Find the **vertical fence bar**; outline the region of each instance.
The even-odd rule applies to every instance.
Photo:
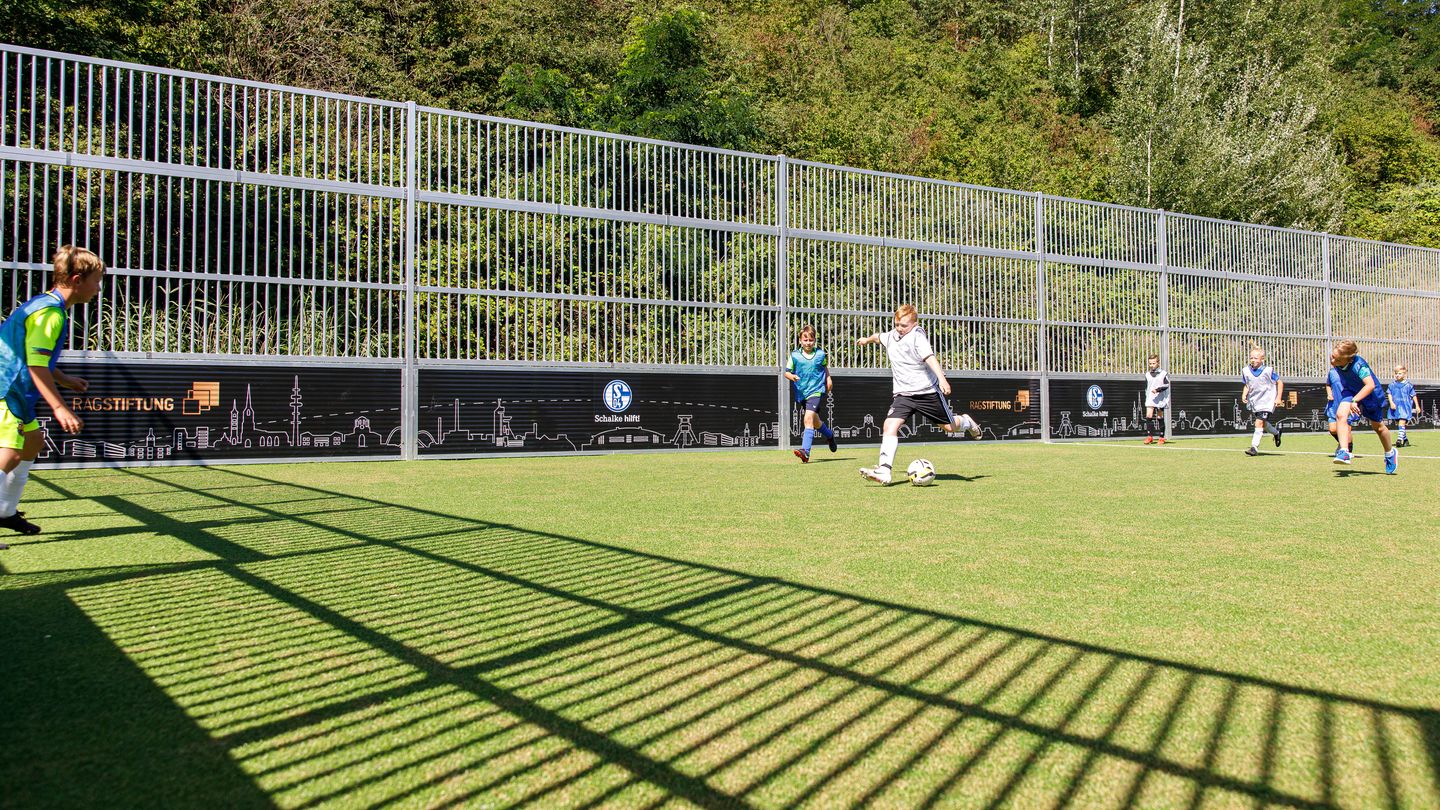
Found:
[[[1334,343],[1334,335],[1332,315],[1332,290],[1333,282],[1331,248],[1331,236],[1325,232],[1321,237],[1321,250],[1322,272],[1324,281],[1323,296],[1324,325],[1325,343],[1321,349],[1320,367],[1323,375],[1328,373],[1330,348]]]
[[[1036,254],[1036,357],[1040,378],[1040,404],[1042,428],[1042,441],[1051,442],[1049,377],[1048,372],[1048,338],[1046,330],[1046,272],[1045,217],[1044,194],[1036,192],[1034,207],[1034,247]]]
[[[404,342],[403,356],[401,421],[402,431],[402,459],[413,460],[418,457],[418,372],[416,352],[416,327],[417,321],[415,289],[417,269],[416,262],[418,169],[417,138],[418,111],[414,100],[406,103],[405,184],[405,231],[403,276],[404,280],[403,328]]]
[[[782,154],[777,156],[777,180],[776,184],[778,229],[776,249],[777,327],[777,358],[781,372],[785,367],[785,359],[789,351],[788,262],[789,234],[789,173],[787,157]],[[781,373],[777,373],[777,420],[779,445],[781,450],[789,450],[791,446],[791,431],[789,415],[790,399],[788,382]]]
[[[1171,339],[1169,319],[1168,284],[1169,279],[1168,250],[1168,230],[1167,215],[1163,209],[1157,212],[1156,235],[1156,262],[1159,271],[1158,286],[1158,311],[1162,343],[1159,353],[1161,358],[1161,367],[1168,373],[1173,373],[1170,367],[1170,349]],[[1174,392],[1172,383],[1171,406],[1164,409],[1164,438],[1169,441],[1172,437],[1171,429]]]

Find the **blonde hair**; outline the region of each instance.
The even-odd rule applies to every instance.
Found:
[[[1147,359],[1147,361],[1151,360],[1160,361],[1160,354],[1151,354]]]
[[[901,305],[896,309],[894,317],[898,320],[907,317],[912,317],[918,319],[918,313],[916,309],[913,305],[907,303]]]
[[[818,339],[817,332],[813,325],[806,324],[801,327],[796,340],[805,338],[808,334],[813,339]]]
[[[64,245],[53,256],[52,286],[73,286],[72,279],[77,276],[82,280],[97,272],[102,272],[105,268],[103,261],[93,252],[86,248],[69,245]]]
[[[1335,344],[1334,351],[1337,357],[1347,362],[1355,356],[1358,352],[1358,346],[1354,340],[1347,339],[1339,341]]]

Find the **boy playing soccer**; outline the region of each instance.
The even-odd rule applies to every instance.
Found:
[[[1251,350],[1249,364],[1241,373],[1243,386],[1241,397],[1247,404],[1255,420],[1251,447],[1245,451],[1248,456],[1258,456],[1258,447],[1264,432],[1272,432],[1275,446],[1280,446],[1282,437],[1280,429],[1274,423],[1272,414],[1283,393],[1284,385],[1273,368],[1265,364],[1265,352],[1258,347]]]
[[[959,428],[978,440],[981,428],[968,414],[955,416],[948,402],[951,388],[924,330],[918,326],[918,313],[913,306],[906,304],[898,308],[894,317],[894,330],[857,339],[856,346],[879,344],[886,348],[892,371],[892,402],[883,425],[882,442],[877,467],[860,469],[862,476],[882,484],[891,484],[893,457],[898,446],[899,430],[912,415],[920,415],[950,433]]]
[[[808,463],[816,429],[826,438],[831,453],[836,452],[837,446],[833,432],[819,417],[818,410],[822,396],[833,388],[828,365],[828,355],[823,349],[817,348],[817,334],[813,326],[805,324],[800,331],[798,341],[800,349],[793,351],[790,355],[784,375],[792,384],[795,401],[804,407],[804,427],[802,448],[794,450],[794,454],[804,463]]]
[[[84,378],[67,375],[56,368],[68,326],[68,307],[92,300],[98,292],[105,268],[103,262],[91,251],[66,245],[53,256],[53,289],[22,304],[0,326],[0,380],[7,392],[0,408],[0,470],[5,474],[0,481],[0,526],[29,536],[40,532],[40,527],[26,520],[17,509],[33,460],[37,458],[44,442],[36,416],[36,405],[42,396],[49,404],[60,427],[69,433],[78,433],[83,422],[64,404],[56,385],[79,392],[87,391],[88,383]]]
[[[1158,354],[1152,354],[1148,359],[1148,370],[1144,377],[1146,388],[1146,428],[1147,434],[1144,444],[1148,445],[1153,443],[1166,444],[1163,423],[1165,410],[1168,406],[1170,395],[1170,385],[1167,372],[1160,368],[1160,358]]]
[[[1408,370],[1402,365],[1397,365],[1394,369],[1395,380],[1387,386],[1387,396],[1389,408],[1388,417],[1398,422],[1398,434],[1395,445],[1408,447],[1407,426],[1414,414],[1420,407],[1417,394],[1413,385],[1406,380]]]
[[[1357,411],[1370,421],[1384,448],[1385,470],[1387,474],[1395,474],[1398,467],[1398,451],[1392,446],[1390,432],[1384,423],[1386,416],[1386,398],[1367,362],[1357,354],[1358,348],[1354,340],[1343,340],[1336,344],[1330,356],[1331,363],[1337,373],[1331,377],[1334,397],[1337,402],[1337,429],[1340,446],[1347,448],[1351,438],[1350,416]],[[1339,449],[1333,460],[1335,464],[1351,464],[1354,456],[1349,449]]]

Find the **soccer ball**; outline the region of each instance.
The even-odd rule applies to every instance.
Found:
[[[916,486],[928,486],[934,483],[936,475],[935,467],[926,459],[916,459],[907,466],[907,475],[911,483]]]

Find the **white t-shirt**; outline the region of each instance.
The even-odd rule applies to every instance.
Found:
[[[1167,372],[1161,368],[1153,371],[1147,370],[1144,377],[1146,388],[1146,407],[1167,408],[1170,397],[1170,383]]]
[[[1272,367],[1268,365],[1255,369],[1247,365],[1242,371],[1241,377],[1246,386],[1246,399],[1249,407],[1253,412],[1274,411],[1276,402],[1279,377]]]
[[[924,361],[935,353],[922,327],[918,325],[902,337],[894,329],[880,336],[881,343],[886,348],[893,375],[892,395],[919,395],[937,391],[935,377]]]

